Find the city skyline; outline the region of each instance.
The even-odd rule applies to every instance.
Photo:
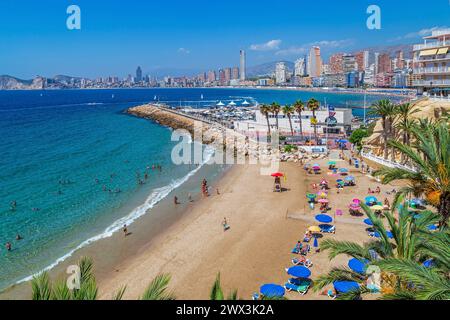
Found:
[[[224,4],[199,1],[187,4],[177,0],[171,4],[182,10],[171,11],[168,4],[158,3],[146,4],[130,0],[126,6],[115,3],[101,4],[80,0],[73,3],[80,6],[82,19],[81,30],[67,30],[65,23],[68,3],[45,5],[46,1],[42,1],[38,4],[31,1],[20,1],[23,6],[6,2],[0,4],[0,36],[7,45],[0,53],[0,73],[28,80],[39,74],[48,77],[60,74],[93,78],[110,75],[125,77],[140,65],[144,74],[164,73],[168,75],[190,74],[241,65],[236,53],[245,49],[247,67],[274,61],[294,61],[308,53],[312,46],[320,46],[323,59],[327,61],[329,56],[338,51],[353,52],[366,47],[381,45],[410,44],[415,43],[431,30],[448,24],[449,3],[444,1],[434,4],[433,10],[424,8],[419,13],[433,16],[433,26],[429,21],[418,19],[418,13],[412,0],[398,13],[398,3],[392,4],[387,1],[376,1],[382,11],[382,30],[369,30],[366,26],[368,1],[350,1],[344,4],[329,3],[325,6],[320,6],[320,14],[311,18],[307,13],[318,9],[317,5],[287,1],[265,7],[264,2],[257,6],[252,3],[228,2]],[[339,24],[339,28],[329,28],[332,23]],[[282,12],[283,18],[271,20]],[[251,17],[268,17],[263,19],[255,19]]]

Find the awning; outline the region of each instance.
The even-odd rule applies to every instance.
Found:
[[[440,48],[437,53],[438,54],[447,54],[449,48],[447,47],[443,48]]]
[[[420,52],[420,56],[425,56],[436,55],[438,50],[436,49],[431,49],[427,50],[424,50]]]

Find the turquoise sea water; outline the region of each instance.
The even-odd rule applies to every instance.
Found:
[[[150,121],[129,116],[123,113],[126,108],[153,100],[166,101],[173,105],[207,105],[219,100],[250,101],[291,103],[297,99],[306,100],[313,96],[335,106],[360,106],[364,103],[361,95],[330,94],[271,90],[197,89],[139,89],[135,90],[11,91],[0,91],[0,289],[25,278],[55,263],[77,248],[97,239],[108,236],[125,224],[132,222],[194,174],[196,167],[173,165],[170,158],[172,148],[177,142],[170,141],[171,131]],[[143,180],[146,171],[149,177],[144,185],[137,184],[138,176]],[[12,251],[8,252],[4,246],[7,241],[12,243]],[[152,165],[162,165],[162,171],[152,169]],[[25,239],[19,241],[14,240],[18,233]],[[18,203],[15,209],[11,209],[11,201]],[[378,97],[368,97],[369,104]],[[361,115],[361,110],[354,110],[355,115]],[[130,203],[137,204],[130,212]]]

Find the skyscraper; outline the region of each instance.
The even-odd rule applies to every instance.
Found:
[[[379,56],[378,63],[378,73],[391,73],[392,71],[392,62],[390,57],[389,54],[385,53]]]
[[[332,55],[331,54],[329,61],[330,68],[330,72],[333,74],[338,74],[343,73],[343,53],[337,53]]]
[[[404,55],[402,50],[400,50],[397,52],[396,59],[396,65],[395,67],[399,69],[403,69],[405,65]]]
[[[378,70],[379,64],[379,58],[380,54],[377,52],[375,52],[375,59],[374,66],[375,66],[374,70],[374,74],[377,75],[379,72],[379,68]]]
[[[322,67],[322,62],[320,54],[320,47],[315,46],[311,48],[310,53],[308,59],[308,73],[310,77],[318,77],[321,75]]]
[[[224,71],[225,77],[225,81],[228,83],[231,79],[231,68],[225,68]]]
[[[142,70],[140,66],[138,66],[136,72],[136,82],[141,82],[142,80]]]
[[[364,70],[368,69],[370,67],[369,62],[369,51],[365,50],[367,51],[364,51]]]
[[[305,76],[306,74],[306,67],[305,60],[304,58],[300,58],[296,60],[295,64],[295,68],[294,75],[297,76]]]
[[[234,80],[238,80],[239,78],[239,68],[237,67],[233,67],[232,72],[232,79]]]
[[[358,64],[355,56],[353,55],[347,54],[343,56],[343,72],[347,74],[348,73],[358,70]]]
[[[240,50],[240,79],[241,81],[245,81],[246,79],[246,53],[244,50]]]
[[[276,65],[275,75],[276,77],[276,83],[279,84],[283,84],[287,82],[287,72],[288,74],[287,68],[285,62],[278,62]]]

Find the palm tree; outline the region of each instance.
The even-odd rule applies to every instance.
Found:
[[[265,116],[266,118],[268,130],[269,136],[271,135],[271,131],[270,124],[269,120],[270,106],[264,104],[260,106],[260,110],[261,114]]]
[[[399,168],[384,168],[375,172],[375,175],[382,177],[382,182],[386,184],[396,180],[403,180],[408,182],[408,185],[402,188],[398,194],[401,195],[411,194],[417,196],[425,195],[429,203],[436,207],[441,217],[440,225],[443,227],[447,225],[450,212],[450,137],[449,124],[444,120],[434,124],[420,125],[413,128],[411,132],[414,138],[414,142],[409,146],[395,140],[391,140],[389,144],[406,156],[416,169],[414,172]]]
[[[312,122],[314,129],[314,135],[316,142],[316,144],[318,144],[317,133],[317,124],[316,111],[319,109],[320,105],[319,101],[313,98],[311,98],[307,103],[307,105],[308,109],[312,111],[313,115],[312,118]]]
[[[225,299],[225,297],[222,289],[220,277],[220,273],[218,273],[216,277],[216,279],[211,289],[210,294],[210,300],[232,300],[238,300],[238,297],[237,290],[234,290],[228,295],[227,299]]]
[[[291,133],[292,136],[294,136],[294,132],[292,124],[292,114],[293,114],[295,110],[293,106],[289,105],[285,105],[282,109],[283,114],[287,116],[289,121]]]
[[[79,288],[69,289],[65,281],[60,280],[53,284],[50,280],[48,273],[44,272],[33,278],[31,282],[32,290],[32,300],[96,300],[98,297],[98,289],[95,278],[93,274],[93,263],[91,259],[84,257],[78,262],[78,267],[80,271]],[[162,274],[157,276],[149,285],[141,298],[143,300],[171,300],[175,299],[172,293],[168,293],[167,289],[170,279],[170,275],[166,274]],[[113,300],[121,300],[127,288],[122,286],[113,296]]]
[[[381,100],[377,102],[372,105],[372,110],[369,111],[369,115],[376,116],[380,116],[382,120],[383,133],[384,151],[384,157],[387,161],[388,157],[388,142],[390,134],[392,131],[389,127],[393,124],[389,121],[394,114],[394,106],[389,100],[385,99],[386,100]]]
[[[279,128],[279,123],[278,116],[281,110],[281,107],[279,103],[273,102],[270,107],[271,112],[275,115],[276,123],[276,127],[278,131]]]
[[[294,104],[295,111],[297,112],[299,116],[299,120],[300,132],[301,137],[303,137],[302,117],[302,113],[305,109],[304,104],[301,100],[297,100]]]
[[[361,260],[367,260],[369,265],[378,266],[387,279],[392,279],[393,293],[383,293],[382,298],[400,298],[401,296],[416,299],[421,299],[429,297],[448,299],[450,295],[448,277],[448,265],[450,258],[448,233],[441,232],[432,234],[425,227],[438,220],[438,216],[431,212],[423,212],[420,218],[416,219],[409,213],[406,204],[402,208],[397,221],[391,212],[384,212],[393,237],[392,241],[388,238],[387,229],[382,220],[376,217],[368,207],[363,205],[365,213],[373,223],[373,229],[380,234],[380,238],[371,241],[362,245],[351,242],[328,239],[322,242],[321,249],[328,250],[330,260],[340,255],[346,255]],[[335,267],[328,274],[320,276],[315,282],[314,290],[317,291],[338,280],[356,281],[361,285],[359,289],[339,296],[339,299],[353,299],[363,294],[371,292],[366,286],[368,275],[355,272],[346,267]],[[433,275],[420,263],[431,257],[444,272],[437,271]],[[406,272],[401,268],[406,265],[415,270],[405,277]],[[423,292],[418,291],[416,286],[412,291],[410,283],[420,284],[420,288]],[[440,240],[429,241],[436,237]]]
[[[399,117],[399,120],[395,128],[402,132],[402,136],[403,144],[410,146],[410,135],[416,121],[410,117],[419,111],[418,109],[414,109],[414,106],[409,103],[398,105],[397,109],[397,113]],[[402,152],[401,157],[401,162],[404,163],[405,161],[405,156]]]

